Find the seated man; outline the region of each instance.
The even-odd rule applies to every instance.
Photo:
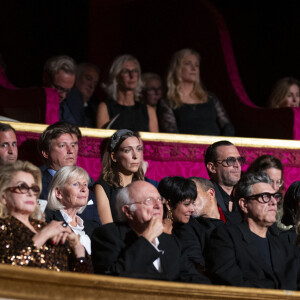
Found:
[[[232,225],[220,226],[213,231],[208,244],[205,250],[206,266],[210,277],[213,283],[225,285],[278,289],[296,290],[299,265],[298,249],[282,242],[279,237],[279,233],[275,226],[271,226],[276,220],[277,204],[282,198],[282,194],[275,191],[271,185],[271,181],[268,175],[264,173],[249,173],[241,179],[236,188],[235,196],[243,215],[243,223],[236,225]]]
[[[120,276],[177,281],[178,280],[203,283],[209,283],[208,279],[196,271],[191,263],[181,255],[180,245],[175,236],[163,233],[163,210],[162,199],[157,190],[153,185],[144,181],[135,181],[118,192],[116,202],[119,219],[124,223],[110,223],[96,229],[92,237],[92,259],[95,273]]]
[[[0,123],[0,166],[6,164],[10,164],[14,163],[17,159],[18,155],[17,140],[16,136],[15,129],[8,124],[2,123]]]
[[[63,122],[57,122],[47,127],[41,135],[38,142],[39,151],[45,163],[45,165],[41,167],[42,177],[42,191],[40,195],[40,199],[47,200],[48,196],[49,188],[52,179],[55,173],[63,166],[71,166],[76,165],[77,161],[78,147],[78,141],[81,137],[81,132],[77,126]],[[81,215],[82,219],[92,220],[100,223],[96,203],[95,196],[91,189],[94,183],[91,177],[89,189],[90,188],[88,205]]]

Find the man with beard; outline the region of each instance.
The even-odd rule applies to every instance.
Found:
[[[216,197],[218,205],[222,210],[223,212],[227,212],[230,199],[230,195],[234,187],[240,179],[241,175],[241,167],[245,162],[245,157],[241,157],[238,150],[231,142],[224,140],[213,143],[207,149],[205,155],[205,163],[210,180],[213,182],[215,189]]]

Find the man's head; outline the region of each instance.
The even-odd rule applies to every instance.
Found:
[[[17,160],[18,155],[17,140],[16,136],[15,129],[9,125],[8,124],[0,123],[0,165],[3,165],[13,163]]]
[[[100,71],[98,67],[97,66],[90,63],[83,63],[78,65],[77,72],[75,87],[80,91],[83,96],[83,98],[84,102],[88,102],[94,93],[97,86],[99,82]]]
[[[72,124],[67,123],[63,122],[57,122],[47,127],[45,131],[41,135],[38,144],[39,151],[43,158],[47,166],[57,171],[63,166],[72,165],[76,165],[77,160],[78,148],[78,141],[81,137],[81,133],[78,127]]]
[[[241,174],[241,167],[245,162],[245,158],[241,157],[237,149],[231,142],[227,141],[219,141],[209,146],[206,151],[205,156],[205,162],[209,177],[221,186],[231,188],[239,181]]]
[[[118,212],[118,216],[121,221],[128,221],[133,227],[135,226],[139,227],[145,225],[154,217],[158,218],[162,220],[163,214],[163,207],[161,197],[157,189],[151,184],[147,182],[143,181],[134,181],[129,185],[118,192],[116,200],[116,207]]]
[[[44,86],[52,87],[56,89],[59,93],[60,101],[64,100],[71,89],[74,85],[76,76],[76,64],[74,60],[70,57],[65,55],[59,55],[61,56],[50,57],[46,62],[44,66],[43,75],[43,82]]]
[[[197,189],[197,198],[195,202],[194,201],[195,210],[193,214],[194,218],[195,217],[201,216],[210,218],[215,217],[218,212],[217,201],[215,196],[215,192],[213,183],[207,179],[199,177],[192,177],[188,179],[190,179],[194,181],[196,185]]]
[[[260,172],[255,173],[250,173],[243,176],[239,182],[236,187],[235,194],[235,201],[238,201],[239,206],[240,210],[244,216],[244,218],[248,223],[250,222],[263,227],[267,227],[272,225],[276,221],[277,203],[282,198],[282,194],[275,191],[272,186],[270,177],[266,173]]]

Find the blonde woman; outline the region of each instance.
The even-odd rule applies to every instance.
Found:
[[[160,130],[164,132],[182,133],[189,134],[216,135],[223,135],[230,136],[234,135],[234,129],[225,111],[223,106],[216,96],[205,91],[200,81],[200,56],[196,51],[189,49],[184,49],[175,53],[171,61],[167,78],[167,99],[160,101],[158,105],[158,115]]]

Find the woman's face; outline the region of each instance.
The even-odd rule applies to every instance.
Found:
[[[172,210],[172,214],[173,216],[174,222],[187,223],[188,223],[191,216],[195,209],[194,205],[194,201],[189,200],[191,199],[187,199],[183,201],[178,203],[175,209]]]
[[[135,90],[138,84],[139,76],[140,76],[138,68],[135,62],[133,61],[128,61],[124,63],[123,67],[118,79],[118,88],[125,91]]]
[[[8,189],[4,193],[3,198],[3,202],[6,206],[9,213],[14,216],[23,215],[29,215],[35,210],[37,203],[37,194],[33,192],[33,189],[26,189],[32,187],[37,189],[36,191],[40,189],[36,184],[32,174],[22,171],[18,171],[13,177]]]
[[[282,178],[282,173],[280,169],[272,168],[270,168],[264,171],[269,175],[269,176],[271,179],[273,189],[277,192],[279,190],[283,183]]]
[[[128,137],[127,139],[123,141],[118,150],[116,153],[112,152],[111,157],[113,161],[117,163],[118,168],[119,172],[121,172],[126,175],[130,175],[137,172],[140,166],[143,159],[143,146],[141,140],[136,137]]]
[[[88,182],[83,176],[82,178],[71,178],[66,182],[64,186],[61,190],[58,187],[56,190],[56,196],[60,201],[63,206],[67,209],[78,209],[87,204],[88,196],[89,195]]]
[[[300,103],[300,93],[299,86],[295,84],[294,84],[290,86],[287,94],[284,99],[284,100],[281,105],[281,107],[299,107]]]
[[[191,54],[184,57],[181,64],[181,70],[180,75],[181,73],[181,78],[182,82],[187,83],[194,83],[198,80],[199,76],[199,61],[196,55]]]

